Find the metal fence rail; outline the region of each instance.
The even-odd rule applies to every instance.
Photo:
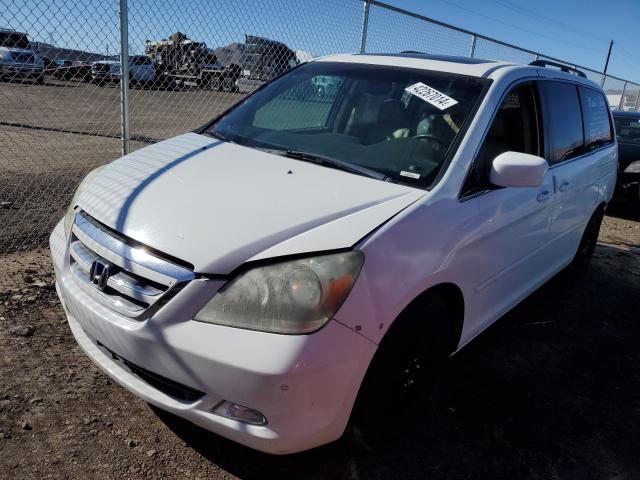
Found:
[[[0,138],[0,253],[43,246],[53,225],[62,215],[78,182],[88,171],[127,152],[195,128],[244,97],[249,91],[295,64],[315,56],[341,52],[396,52],[408,50],[527,63],[537,59],[546,59],[583,69],[589,78],[603,86],[613,109],[640,110],[639,84],[447,24],[373,0],[325,0],[321,2],[282,0],[235,0],[232,7],[224,0],[98,0],[91,2],[60,2],[53,0],[0,0]]]

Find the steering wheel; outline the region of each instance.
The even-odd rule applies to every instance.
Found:
[[[442,139],[430,134],[418,134],[411,138],[422,140],[423,139],[431,140],[439,144],[442,148],[446,150],[447,146]]]

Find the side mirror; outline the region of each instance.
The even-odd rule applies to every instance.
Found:
[[[495,185],[503,187],[535,187],[540,186],[548,169],[548,164],[546,160],[538,156],[511,151],[507,151],[495,157],[492,163],[490,174],[490,182]]]

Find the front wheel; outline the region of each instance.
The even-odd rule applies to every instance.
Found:
[[[208,80],[208,84],[209,90],[214,91],[219,91],[221,88],[221,82],[219,77],[217,76],[211,76]]]
[[[232,78],[226,77],[223,79],[222,86],[222,90],[225,92],[229,93],[234,92],[235,88],[235,82]]]
[[[421,418],[425,415],[437,379],[437,375],[452,350],[451,340],[447,327],[450,314],[444,298],[434,295],[407,308],[396,321],[376,352],[359,392],[350,423],[350,433],[357,443],[369,449],[376,448],[405,432]]]

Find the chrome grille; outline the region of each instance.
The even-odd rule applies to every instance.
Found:
[[[76,213],[69,246],[69,268],[77,284],[93,298],[120,314],[142,320],[150,315],[194,277],[193,271],[150,252],[144,246],[136,245],[119,236],[102,225],[83,212]],[[96,265],[107,268],[107,274],[100,281],[96,281]]]

